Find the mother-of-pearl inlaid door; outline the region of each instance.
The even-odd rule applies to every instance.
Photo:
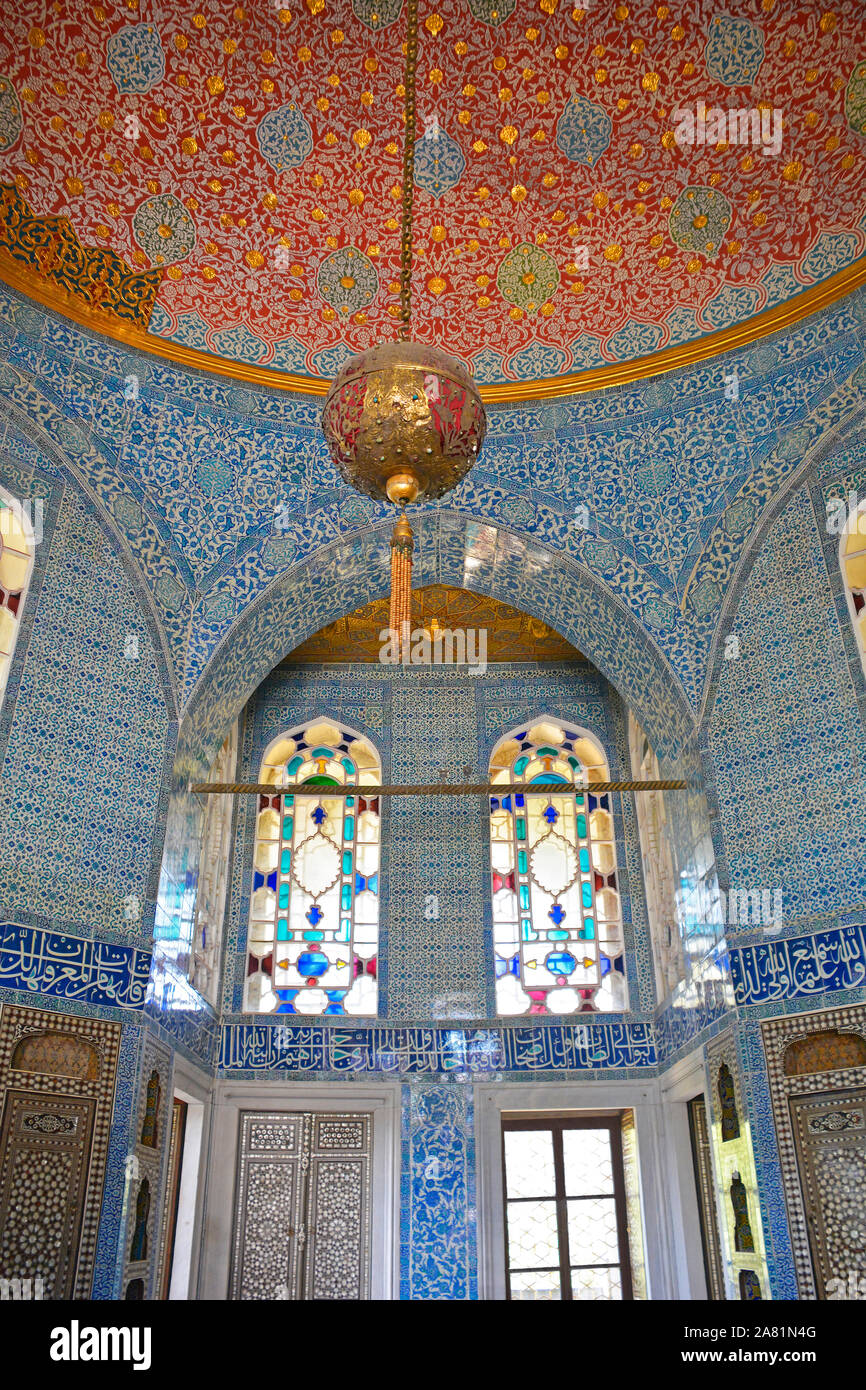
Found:
[[[370,1114],[269,1113],[243,1112],[240,1118],[240,1138],[230,1297],[239,1300],[309,1299],[358,1301],[370,1297],[370,1211],[372,1123]]]
[[[866,1090],[790,1097],[790,1106],[818,1299],[861,1296],[866,1280]]]

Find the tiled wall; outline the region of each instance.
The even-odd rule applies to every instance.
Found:
[[[137,597],[117,554],[78,494],[70,487],[61,501],[44,582],[18,641],[27,647],[0,779],[0,898],[8,915],[39,914],[51,921],[75,925],[86,935],[108,934],[117,940],[148,941],[147,897],[153,893],[152,860],[158,829],[169,721],[149,635]],[[126,657],[125,650],[137,650],[137,658]]]
[[[863,905],[866,894],[866,737],[810,495],[805,488],[794,496],[769,531],[745,585],[734,622],[741,655],[723,663],[708,735],[732,886],[739,889],[782,889],[785,920],[817,917]]]

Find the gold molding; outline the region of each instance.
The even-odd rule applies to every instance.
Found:
[[[481,399],[489,403],[509,403],[555,398],[613,387],[668,372],[743,346],[792,325],[866,284],[866,255],[845,268],[796,296],[737,325],[633,361],[547,379],[480,386]],[[190,368],[229,377],[241,383],[324,397],[332,380],[285,373],[266,367],[236,362],[163,339],[89,308],[30,270],[25,270],[7,253],[0,248],[0,281],[46,308],[128,346]]]

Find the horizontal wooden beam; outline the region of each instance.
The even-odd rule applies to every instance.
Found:
[[[199,783],[190,785],[190,793],[251,795],[360,796],[367,798],[379,796],[466,796],[479,795],[500,797],[520,793],[578,794],[584,792],[594,794],[612,791],[630,791],[643,792],[687,789],[696,785],[681,779],[662,780],[633,780],[567,784],[522,783],[492,784],[485,783],[441,784],[402,784],[396,785],[312,787],[307,784],[284,786],[254,783]]]

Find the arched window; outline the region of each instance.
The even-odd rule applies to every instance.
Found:
[[[381,784],[379,753],[365,737],[329,721],[320,721],[280,736],[266,751],[259,781],[274,785],[274,794],[259,796],[249,931],[245,1007],[248,1011],[311,1015],[376,1015],[377,975],[380,831],[379,797],[363,797],[362,788]],[[358,788],[352,795],[328,795],[336,787]]]
[[[490,758],[491,783],[524,783],[527,791],[491,797],[491,856],[494,946],[498,1013],[503,1014],[563,1014],[617,1010],[627,1007],[622,920],[610,793],[592,794],[591,783],[608,779],[607,759],[597,740],[584,730],[544,719],[502,738]],[[573,784],[583,784],[587,790],[572,790]]]
[[[21,612],[33,567],[34,545],[33,531],[23,506],[4,491],[0,489],[0,703],[5,690],[19,626]]]
[[[849,608],[855,632],[861,662],[866,673],[866,502],[855,510],[851,510],[841,536],[840,551],[840,564]]]

